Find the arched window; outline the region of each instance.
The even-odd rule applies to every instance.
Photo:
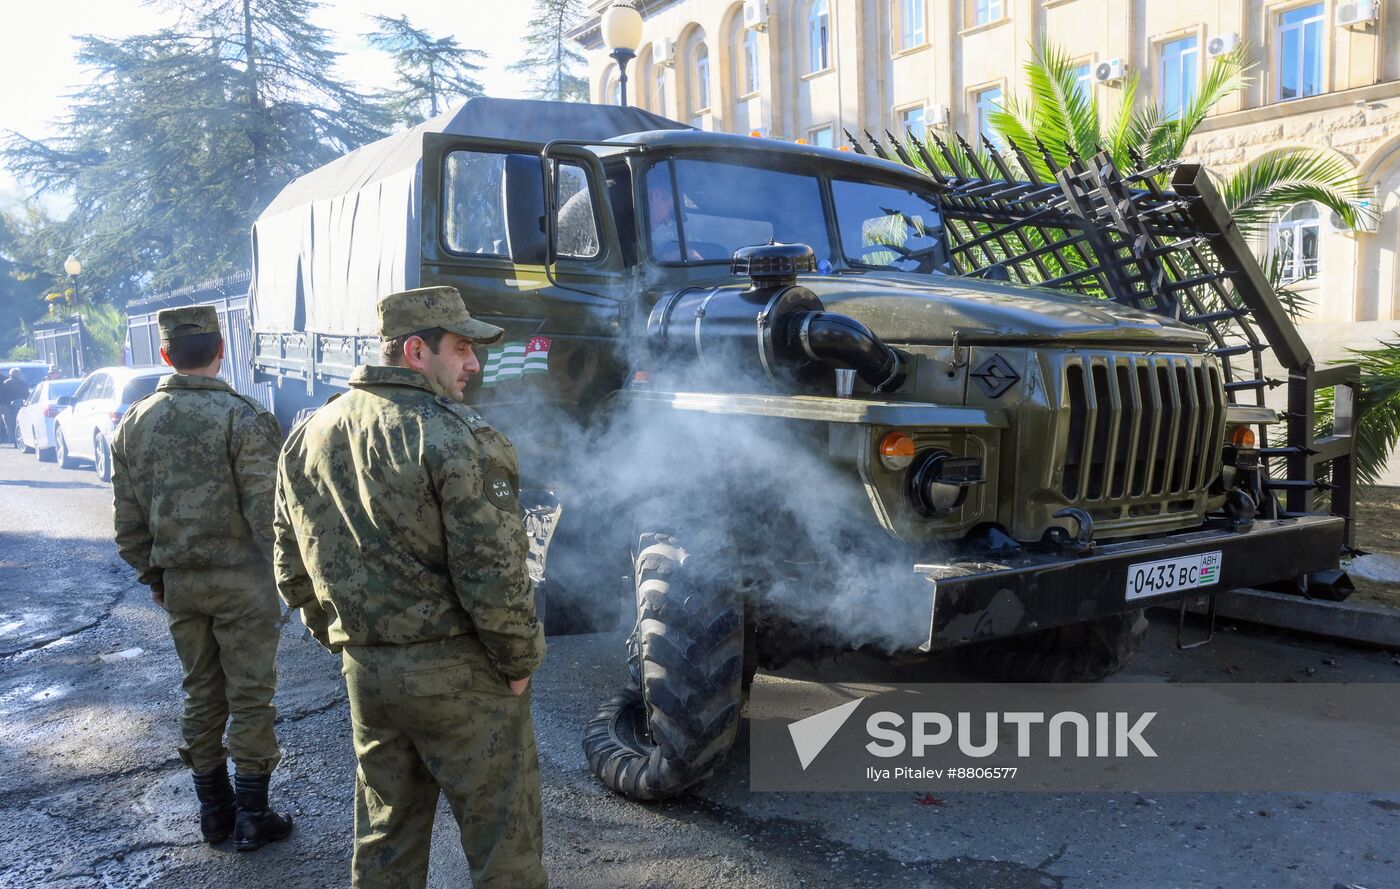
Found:
[[[622,106],[621,82],[619,77],[615,76],[609,79],[608,94],[608,104]]]
[[[692,71],[693,79],[691,94],[693,98],[692,114],[698,114],[710,108],[710,68],[708,47],[703,42],[696,45],[694,50]]]
[[[823,71],[830,67],[830,17],[828,0],[815,0],[810,8],[808,16],[808,40],[809,50],[808,73]]]
[[[1316,276],[1319,272],[1319,254],[1321,223],[1317,206],[1311,202],[1303,202],[1294,205],[1278,217],[1271,230],[1271,253],[1280,264],[1284,283]]]
[[[758,31],[751,29],[745,29],[743,38],[742,55],[741,87],[740,95],[748,95],[758,92],[760,88],[760,52]]]

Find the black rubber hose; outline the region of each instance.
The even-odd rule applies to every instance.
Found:
[[[848,316],[826,312],[804,312],[792,320],[789,335],[799,350],[811,359],[854,369],[859,377],[878,392],[893,392],[902,385],[907,375],[906,361],[900,352],[886,344],[862,323]]]

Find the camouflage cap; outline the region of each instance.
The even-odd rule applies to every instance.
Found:
[[[217,313],[213,306],[190,306],[180,308],[161,310],[156,317],[162,342],[168,342],[174,338],[202,334],[221,334]]]
[[[390,294],[379,301],[380,334],[385,340],[435,328],[441,328],[480,343],[494,343],[504,334],[503,329],[471,317],[458,290],[450,286],[436,286]]]

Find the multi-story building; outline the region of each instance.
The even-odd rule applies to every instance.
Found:
[[[1343,355],[1344,348],[1400,338],[1400,0],[1344,2],[1333,0],[786,0],[641,0],[645,41],[629,71],[629,97],[634,104],[702,128],[841,146],[845,131],[901,132],[939,126],[970,134],[985,130],[988,110],[1026,90],[1021,72],[1038,42],[1046,38],[1078,61],[1082,88],[1091,92],[1106,120],[1119,109],[1130,77],[1138,75],[1137,101],[1157,103],[1170,116],[1199,88],[1213,57],[1243,43],[1254,62],[1249,87],[1221,103],[1188,145],[1186,155],[1222,173],[1273,148],[1318,148],[1341,159],[1375,190],[1373,231],[1343,234],[1314,204],[1300,204],[1279,215],[1270,229],[1268,247],[1286,258],[1286,271],[1310,302],[1307,336],[1321,361]],[[588,51],[593,100],[618,102],[618,70],[600,39],[597,16],[612,0],[594,0],[593,15],[574,35]]]

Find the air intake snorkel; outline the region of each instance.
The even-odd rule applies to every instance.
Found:
[[[750,278],[750,288],[740,291],[732,286],[683,290],[656,304],[647,323],[653,342],[666,352],[699,361],[749,363],[755,354],[766,376],[775,382],[791,379],[793,373],[814,362],[852,370],[877,392],[896,391],[906,378],[907,359],[854,318],[826,311],[814,293],[798,284],[798,274],[816,271],[815,253],[807,244],[769,244],[740,248],[732,257],[731,273]]]

